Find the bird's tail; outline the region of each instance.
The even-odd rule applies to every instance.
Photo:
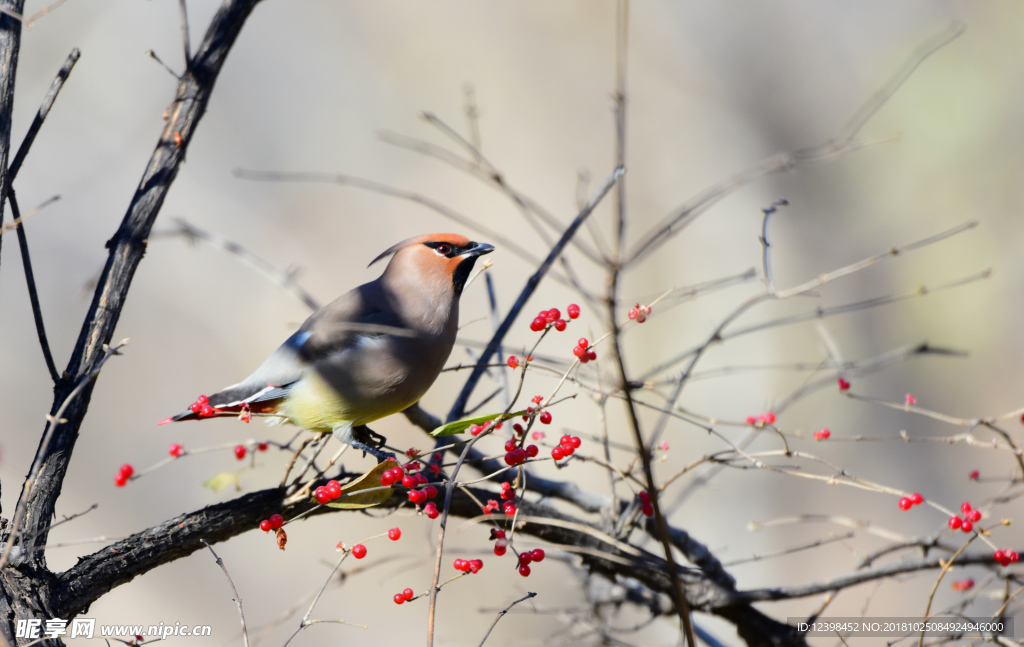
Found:
[[[210,396],[200,396],[186,411],[160,421],[158,425],[187,420],[198,420],[229,416],[236,417],[247,414],[270,414],[276,412],[281,402],[287,397],[291,384],[282,386],[268,385],[260,389],[238,385],[231,387]]]

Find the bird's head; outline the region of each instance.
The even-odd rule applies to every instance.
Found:
[[[444,288],[451,289],[456,297],[460,295],[477,258],[495,250],[491,244],[474,242],[461,235],[448,233],[437,233],[410,238],[391,247],[373,260],[370,265],[394,254],[385,271],[385,276],[404,279],[413,276],[440,289]]]

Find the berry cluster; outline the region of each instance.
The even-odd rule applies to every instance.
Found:
[[[638,498],[641,503],[641,512],[647,517],[654,517],[654,511],[649,492],[645,490],[643,490],[638,493]]]
[[[132,465],[126,463],[121,466],[118,473],[114,478],[115,485],[118,487],[124,487],[129,479],[131,478],[134,473],[134,469]]]
[[[493,551],[496,556],[503,556],[507,551],[507,542],[505,530],[491,528],[491,540],[495,540]]]
[[[567,322],[561,316],[561,312],[556,308],[551,308],[553,309],[540,311],[530,325],[531,331],[538,332],[550,327],[554,327],[558,331],[564,331],[567,326]],[[571,304],[567,307],[567,316],[571,319],[575,319],[579,317],[580,313],[579,305]]]
[[[212,417],[221,412],[210,405],[208,396],[204,395],[200,395],[189,407],[192,412],[198,414],[200,418]]]
[[[552,458],[557,461],[573,454],[575,450],[581,446],[582,442],[580,438],[575,436],[563,435],[560,439],[560,445],[552,449],[551,454]]]
[[[813,436],[816,441],[826,440],[826,439],[830,438],[831,434],[830,429],[825,428],[818,431],[814,432]]]
[[[635,307],[630,310],[628,314],[628,319],[634,320],[639,324],[645,323],[647,316],[651,315],[651,307],[647,305],[636,304]]]
[[[774,424],[776,420],[776,416],[774,412],[771,411],[757,416],[748,416],[745,422],[749,425],[753,425],[762,426],[766,424]]]
[[[317,487],[314,491],[313,496],[317,503],[322,505],[340,497],[342,493],[342,489],[340,483],[335,480],[330,480],[326,485]]]
[[[471,560],[455,559],[453,565],[456,570],[464,572],[471,572],[475,574],[481,570],[483,565],[482,560],[476,559]]]
[[[995,561],[1000,563],[1004,567],[1008,566],[1010,563],[1014,563],[1018,561],[1019,557],[1016,551],[1012,550],[995,550],[993,557]]]
[[[269,519],[263,520],[260,522],[259,526],[262,531],[267,532],[279,529],[284,525],[284,518],[279,514],[274,514]]]
[[[590,361],[597,359],[596,351],[590,350],[589,341],[585,338],[580,338],[577,344],[573,349],[573,353],[579,360],[581,364],[585,364]]]
[[[414,591],[410,588],[406,588],[400,593],[396,593],[393,597],[394,602],[399,605],[403,604],[404,602],[412,600],[415,596]]]
[[[518,570],[520,575],[527,578],[531,573],[530,563],[540,563],[545,557],[545,553],[542,549],[538,548],[531,551],[525,551],[519,554],[519,566]]]
[[[900,510],[906,511],[916,505],[920,505],[924,501],[923,496],[919,493],[915,493],[909,497],[903,497],[899,499],[898,504]]]
[[[525,462],[528,458],[532,458],[537,456],[539,452],[539,448],[535,445],[530,445],[524,449],[517,446],[517,442],[513,439],[509,439],[505,444],[506,454],[504,459],[506,464],[510,466],[518,465]]]
[[[961,506],[961,510],[963,514],[962,518],[957,516],[950,517],[948,524],[949,528],[953,530],[960,530],[965,533],[970,533],[973,529],[974,524],[981,520],[982,516],[981,511],[972,508],[970,502],[964,501]]]

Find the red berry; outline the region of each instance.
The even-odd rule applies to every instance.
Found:
[[[973,529],[973,523],[969,520],[964,520],[961,525],[961,530],[965,533],[970,533]]]
[[[639,312],[637,308],[633,308],[629,310],[628,314],[628,318],[632,320],[637,319],[638,315],[639,317]]]
[[[548,311],[548,316],[552,319],[557,320],[561,318],[561,312],[557,308],[553,308]]]
[[[560,332],[565,330],[567,326],[567,322],[562,319],[557,319],[554,323],[555,329]]]
[[[538,317],[531,322],[530,327],[531,331],[537,332],[542,330],[546,327],[547,323],[545,319]]]
[[[507,465],[512,466],[516,465],[516,457],[514,452],[509,451],[511,452],[507,452],[504,458],[504,461]]]
[[[321,486],[314,489],[314,497],[317,502],[322,505],[330,501],[331,497],[327,491],[326,487]]]
[[[587,356],[587,361],[597,360],[597,355],[595,351],[588,351]]]
[[[386,470],[381,476],[381,485],[387,487],[393,485],[395,481],[394,476],[392,470]]]
[[[589,341],[585,338],[580,338],[577,343],[577,346],[585,349],[589,347]]]
[[[268,519],[271,525],[271,529],[278,529],[282,527],[284,523],[283,517],[279,514],[274,514]]]
[[[262,520],[259,525],[260,529],[265,532],[269,532],[272,528],[271,522],[268,520]]]
[[[512,489],[511,483],[507,481],[503,482],[500,487],[502,492],[504,492]]]
[[[394,602],[399,605],[403,604],[406,600],[402,593],[396,593],[393,597]]]
[[[509,516],[514,516],[517,510],[515,505],[510,501],[504,504],[503,509],[504,513]]]
[[[539,453],[539,449],[537,445],[530,444],[526,449],[527,455],[531,458],[536,457]]]
[[[1004,550],[996,550],[993,555],[994,561],[999,562],[1003,562],[1005,558]]]
[[[401,537],[401,532],[400,528],[396,527],[388,530],[388,536],[390,540],[395,541],[399,540]]]
[[[205,395],[202,395],[198,396],[197,401],[200,405],[207,404],[209,403],[209,398]]]
[[[482,560],[478,559],[469,560],[469,566],[470,570],[474,575],[482,569],[483,564]]]
[[[961,507],[961,511],[965,513],[969,512],[973,509],[972,508],[971,504],[966,501],[962,503]]]
[[[979,470],[972,470],[969,475],[969,479],[977,481],[980,477],[980,473]]]
[[[579,317],[580,311],[580,307],[576,304],[570,304],[567,308],[567,314],[570,319],[575,319]]]
[[[242,460],[246,457],[247,451],[246,447],[243,445],[237,445],[234,449],[234,453],[237,460]]]
[[[520,575],[524,577],[528,577],[531,572],[530,566],[526,565],[520,565],[518,570]]]
[[[170,445],[169,452],[170,456],[175,457],[175,458],[180,457],[183,453],[183,446],[177,443],[173,443],[175,444]]]
[[[765,420],[768,424],[774,424],[776,420],[776,415],[770,411],[763,415]]]
[[[491,529],[491,539],[503,539],[507,536],[503,529]]]
[[[650,503],[651,498],[650,497],[650,493],[645,490],[643,490],[638,493],[638,497],[641,503]]]
[[[269,443],[265,442],[260,442],[262,443],[258,443],[257,448],[258,451],[263,452],[267,451],[269,446]]]
[[[480,434],[484,430],[483,426],[473,424],[469,428],[469,432],[470,430],[471,435],[476,436]]]
[[[519,554],[518,560],[521,565],[528,565],[533,561],[532,557],[532,553],[530,551],[526,551]]]
[[[967,577],[967,579],[956,581],[952,583],[952,587],[954,591],[960,592],[964,592],[969,590],[974,587],[975,583],[973,579]]]
[[[545,557],[545,553],[543,549],[538,548],[531,551],[531,557],[533,562],[541,562]]]
[[[410,490],[408,493],[408,497],[409,501],[415,504],[421,504],[425,502],[427,498],[425,493],[419,490]]]
[[[202,404],[199,414],[202,417],[210,417],[214,415],[215,411],[213,407],[207,404]]]
[[[559,440],[559,444],[564,448],[572,446],[572,437],[568,435],[562,435]]]
[[[116,487],[124,487],[128,479],[123,473],[118,473],[114,478],[114,480]]]
[[[515,356],[510,356],[507,361],[508,366],[513,369],[517,368],[519,364],[519,359]]]
[[[842,378],[838,378],[837,382],[840,391],[846,391],[850,389],[850,382]]]
[[[580,438],[578,437],[573,436],[571,439],[571,444],[573,448],[578,448],[581,446],[582,442]]]
[[[906,497],[902,497],[898,503],[899,508],[904,511],[909,510],[913,506],[913,502],[910,498]]]
[[[643,503],[641,509],[643,514],[647,517],[654,517],[654,509],[651,503]]]
[[[982,516],[981,511],[977,510],[973,510],[965,515],[965,518],[975,523],[981,520]]]
[[[433,485],[429,485],[423,489],[423,491],[428,499],[436,498],[437,494],[437,490]]]
[[[362,544],[356,544],[351,550],[352,555],[357,559],[361,559],[366,556],[367,552],[366,547]]]
[[[914,505],[919,505],[923,503],[923,496],[919,493],[914,493],[910,498]]]
[[[202,406],[199,402],[195,402],[190,405],[190,410],[194,413],[199,413],[201,410]]]
[[[411,600],[415,595],[414,591],[410,588],[403,589],[402,595],[405,600]]]
[[[501,543],[496,543],[494,546],[494,554],[497,556],[503,556],[507,551],[507,546]]]
[[[1010,550],[1006,552],[1006,556],[1010,562],[1017,563],[1019,556],[1016,551]]]
[[[949,517],[948,526],[953,530],[957,530],[961,528],[962,522],[961,518],[956,516]]]
[[[548,411],[544,411],[540,413],[539,419],[542,424],[550,424],[552,421],[552,414]]]
[[[415,487],[417,481],[413,475],[405,475],[401,480],[403,486],[407,488]]]
[[[553,459],[557,461],[562,460],[565,456],[564,449],[560,446],[551,449],[551,455]]]
[[[516,449],[517,445],[515,439],[508,439],[504,445],[506,452],[510,452]]]
[[[430,520],[435,519],[441,514],[433,502],[428,502],[424,507],[424,513]]]
[[[522,425],[518,423],[514,423],[513,425],[513,429],[517,435],[521,435],[524,433],[524,429]]]
[[[331,480],[324,486],[326,491],[331,500],[338,498],[342,494],[342,489],[339,483],[335,480]]]
[[[134,469],[132,465],[125,463],[120,468],[119,473],[124,475],[126,478],[130,478],[134,473]]]
[[[573,454],[575,450],[575,449],[570,443],[569,445],[563,446],[562,447],[562,448],[564,455],[569,456]]]
[[[756,424],[757,420],[754,416],[748,416],[746,419],[746,424],[751,425],[752,425]]]
[[[572,351],[574,355],[582,360],[587,357],[587,351],[585,347],[579,346],[575,346]]]

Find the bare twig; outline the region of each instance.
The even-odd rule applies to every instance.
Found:
[[[922,62],[964,32],[964,24],[955,23],[919,46],[915,51],[890,79],[861,106],[836,138],[814,147],[776,154],[754,166],[707,189],[682,205],[653,228],[635,245],[622,261],[622,266],[628,266],[640,259],[648,257],[653,250],[665,243],[712,206],[741,187],[762,176],[803,166],[828,161],[838,156],[861,147],[861,143],[855,139],[866,123],[892,96]]]
[[[216,563],[222,570],[231,587],[234,596],[233,600],[236,604],[238,611],[242,628],[243,644],[248,647],[249,643],[247,629],[241,599],[230,575],[223,561],[206,540],[202,539],[202,543],[208,548],[215,558]]]
[[[511,608],[520,603],[526,600],[536,597],[536,592],[528,592],[527,595],[512,602],[506,608],[499,612],[481,641],[480,647],[482,647],[493,630],[501,618],[508,613]]]

